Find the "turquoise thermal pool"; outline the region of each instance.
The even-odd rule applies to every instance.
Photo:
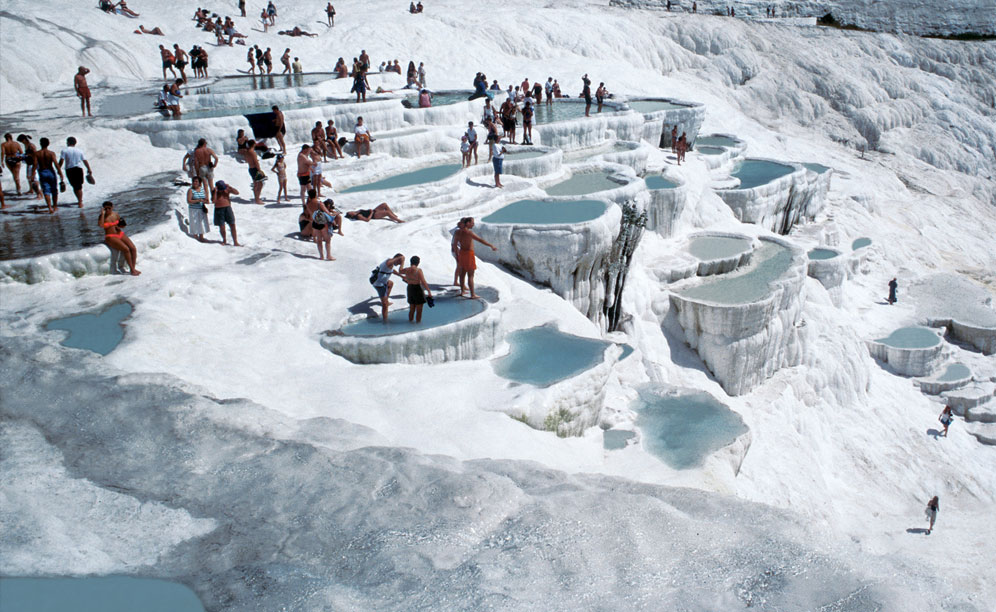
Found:
[[[734,257],[752,250],[752,241],[747,238],[719,236],[700,236],[693,238],[689,241],[688,252],[700,260],[709,261]]]
[[[244,115],[270,113],[274,104],[265,102],[253,106],[227,107],[221,106],[209,108],[201,108],[189,110],[184,109],[181,100],[181,107],[182,113],[179,119],[196,119],[226,117],[236,115]],[[276,104],[282,112],[293,110],[312,108],[318,108],[326,106],[353,102],[352,100],[342,99],[315,99],[300,102]]]
[[[586,222],[600,217],[607,210],[607,203],[593,200],[555,201],[527,200],[518,200],[481,219],[483,223],[502,224],[569,224]]]
[[[709,281],[690,287],[678,293],[685,298],[722,304],[739,304],[756,302],[770,295],[770,284],[788,271],[792,262],[792,252],[789,248],[770,242],[764,242],[754,253],[750,265],[727,274],[711,277]]]
[[[667,100],[631,100],[627,102],[629,107],[638,112],[643,113],[650,113],[659,111],[691,108],[689,105],[680,104]]]
[[[730,175],[740,180],[740,185],[734,189],[748,189],[769,183],[792,172],[794,167],[788,165],[759,159],[747,159],[738,165]]]
[[[611,344],[602,340],[585,338],[564,333],[548,325],[514,331],[506,336],[511,348],[509,354],[496,360],[492,366],[498,375],[515,382],[544,387],[569,378],[594,367],[603,361],[605,349]]]
[[[580,173],[573,175],[569,179],[545,188],[546,194],[553,196],[572,196],[589,194],[621,187],[623,184],[609,179],[610,172],[598,171],[599,172]]]
[[[650,174],[645,177],[645,182],[649,190],[673,189],[679,186],[678,184],[666,178],[660,174]]]
[[[860,238],[856,239],[852,242],[852,250],[856,250],[870,246],[872,243],[872,239],[865,237]]]
[[[726,149],[719,147],[700,145],[696,145],[695,148],[696,151],[704,155],[720,155],[724,153]]]
[[[559,121],[582,118],[585,116],[584,111],[585,107],[584,103],[555,101],[552,105],[547,105],[545,101],[535,105],[534,114],[534,124],[545,124]],[[602,114],[612,114],[616,112],[616,108],[607,104],[603,106]],[[590,115],[594,117],[598,115],[597,110],[597,104],[593,101],[590,111]],[[520,130],[521,128],[521,118],[520,120]]]
[[[533,151],[510,151],[505,154],[505,159],[510,161],[513,160],[521,160],[537,158],[547,154],[548,152],[531,150]]]
[[[811,171],[821,174],[826,172],[831,169],[826,166],[816,163],[803,163],[802,165]]]
[[[224,77],[215,82],[202,85],[188,85],[183,88],[182,94],[215,94],[240,92],[310,86],[333,79],[335,77],[334,73],[306,73],[294,75],[272,75],[259,76],[253,75]]]
[[[698,466],[712,453],[732,443],[749,430],[739,416],[706,392],[678,393],[654,392],[643,390],[636,402],[637,419],[636,424],[642,432],[642,443],[647,450],[675,469],[686,469]]]
[[[840,254],[835,251],[823,248],[814,248],[808,252],[808,258],[811,260],[827,260],[835,258]]]
[[[941,339],[939,335],[932,330],[928,328],[917,326],[910,326],[897,329],[891,333],[888,337],[875,340],[876,342],[896,348],[907,349],[922,349],[934,347],[941,343]]]
[[[61,344],[68,347],[90,350],[101,355],[107,355],[120,343],[124,336],[124,329],[121,322],[133,312],[132,306],[125,301],[111,306],[98,314],[81,314],[54,320],[45,325],[46,331],[59,330],[68,331],[69,335]]]
[[[737,146],[738,142],[736,139],[730,137],[714,135],[712,136],[698,137],[695,141],[695,145],[701,145],[717,147],[727,147],[729,148]]]
[[[469,318],[484,311],[486,307],[485,301],[478,299],[469,299],[456,296],[440,296],[435,299],[435,306],[431,308],[427,305],[423,306],[422,323],[416,324],[408,322],[408,308],[397,309],[389,312],[387,324],[378,317],[364,318],[344,325],[339,331],[345,336],[384,336],[401,334],[438,327]],[[395,281],[394,294],[404,293],[405,287],[403,281]]]
[[[350,193],[401,188],[430,183],[450,177],[460,172],[462,168],[461,164],[443,164],[396,175],[374,182],[345,189],[340,193]]]
[[[467,102],[472,92],[468,91],[464,92],[455,92],[451,91],[435,93],[430,91],[432,99],[432,107],[444,106],[462,102]],[[416,95],[407,96],[405,99],[410,103],[412,108],[418,108],[419,101],[417,93]],[[483,98],[480,98],[481,103],[483,104]]]
[[[634,438],[636,434],[632,431],[611,429],[603,431],[603,448],[606,450],[620,450],[626,447],[629,440]]]
[[[114,576],[110,577],[66,578],[0,578],[0,610],[31,612],[136,612],[204,612],[204,608],[195,594],[186,586],[176,583],[153,579]]]
[[[941,382],[951,382],[963,380],[971,377],[971,372],[969,368],[963,364],[958,363],[948,365],[942,374],[938,376],[935,380]]]

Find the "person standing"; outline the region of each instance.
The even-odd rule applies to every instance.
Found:
[[[24,148],[25,175],[28,189],[35,194],[36,199],[42,199],[42,193],[37,178],[37,148],[31,141],[31,136],[24,134],[20,134],[16,139]]]
[[[590,109],[592,101],[591,88],[591,81],[586,72],[582,78],[583,85],[582,96],[585,100],[585,115],[586,117],[590,116]]]
[[[320,260],[332,261],[336,258],[331,256],[331,241],[330,224],[332,220],[332,214],[325,204],[319,200],[316,189],[312,188],[307,191],[308,198],[305,207],[305,212],[311,223],[311,234],[317,246]]]
[[[329,27],[334,27],[334,20],[336,12],[331,2],[330,1],[327,5],[326,9],[328,24]]]
[[[548,80],[544,86],[546,97],[546,101],[547,105],[552,105],[554,97],[553,78],[549,76]]]
[[[214,224],[219,227],[223,245],[228,245],[225,226],[226,222],[231,230],[234,246],[242,246],[238,243],[236,229],[234,212],[232,208],[230,199],[231,195],[239,195],[239,191],[224,182],[224,181],[220,180],[215,183],[215,188],[213,198],[213,202],[215,206],[214,213]]]
[[[419,82],[422,88],[427,87],[426,76],[426,72],[423,61],[419,63],[417,74]]]
[[[506,151],[505,147],[500,144],[497,140],[493,140],[490,145],[490,152],[491,160],[493,165],[495,186],[497,188],[503,188],[500,177],[503,172],[503,162]]]
[[[419,268],[420,260],[419,256],[411,256],[410,261],[410,266],[399,271],[400,275],[406,284],[406,295],[409,306],[409,313],[408,318],[410,323],[421,323],[423,307],[427,301],[432,299],[431,291],[425,279],[423,271]]]
[[[90,99],[91,95],[86,79],[86,75],[91,71],[83,66],[79,66],[78,71],[74,78],[74,87],[76,95],[80,98],[82,116],[92,116]],[[165,77],[165,69],[164,71],[164,79]]]
[[[478,150],[479,142],[477,133],[473,122],[469,121],[466,133],[467,142],[469,146],[467,161],[467,166],[469,166],[471,156],[473,157],[475,166],[478,162]]]
[[[174,44],[174,50],[175,66],[180,72],[181,77],[184,84],[187,84],[187,78],[185,72],[185,68],[188,63],[188,55],[178,44]]]
[[[247,52],[247,57],[246,59],[250,66],[249,70],[249,74],[255,75],[256,67],[255,53],[253,48],[249,48]]]
[[[39,142],[41,149],[35,154],[39,180],[49,213],[55,213],[58,203],[59,185],[64,183],[63,173],[54,152],[48,149],[50,142],[48,138],[42,137]],[[56,179],[56,170],[58,174],[58,183]]]
[[[287,74],[291,73],[290,57],[290,48],[286,48],[283,54],[280,59],[281,63],[284,67],[284,68],[281,74]]]
[[[532,129],[534,114],[534,106],[532,102],[532,98],[527,96],[524,101],[523,107],[521,111],[523,122],[523,144],[528,145],[532,145]]]
[[[266,67],[266,73],[268,74],[272,73],[272,52],[269,46],[263,54],[263,61]]]
[[[188,233],[193,236],[200,242],[204,242],[204,234],[211,232],[207,214],[208,210],[207,208],[208,202],[207,192],[201,179],[195,176],[192,180],[191,186],[188,190],[186,198],[188,205]]]
[[[677,153],[678,130],[678,126],[676,123],[671,130],[671,147],[672,153]]]
[[[58,165],[61,170],[65,164],[65,175],[77,198],[78,207],[83,208],[83,181],[93,182],[92,170],[82,151],[76,148],[77,140],[71,136],[66,141],[66,147],[60,153]],[[84,180],[84,166],[87,170]]]
[[[467,218],[461,218],[453,229],[449,230],[451,237],[451,253],[455,261],[454,278],[452,285],[459,286],[459,277],[461,269],[460,265],[459,250],[457,239],[457,232],[462,229]]]
[[[301,190],[300,194],[302,205],[306,205],[307,201],[306,196],[311,184],[312,167],[313,163],[310,150],[310,145],[304,144],[297,158],[297,176]]]
[[[888,304],[892,305],[897,302],[897,292],[898,286],[897,279],[894,277],[888,284],[889,291],[889,295],[887,299]]]
[[[246,1],[244,0],[239,0],[238,4],[238,8],[239,8],[241,13],[241,17],[245,17],[247,16],[246,11]]]
[[[278,193],[276,199],[278,204],[282,193],[285,201],[289,201],[287,186],[286,164],[284,160],[284,154],[278,153],[271,169],[277,176],[278,180]]]
[[[454,238],[458,248],[458,264],[460,268],[459,281],[461,297],[466,291],[464,282],[466,277],[469,287],[471,300],[477,298],[474,279],[476,268],[476,258],[474,250],[474,241],[478,241],[496,251],[496,247],[486,241],[472,231],[475,225],[474,217],[467,217],[462,226],[457,231]]]
[[[280,151],[286,155],[286,147],[284,139],[284,135],[286,134],[286,125],[284,115],[277,105],[273,105],[271,109],[274,115],[273,122],[274,120],[275,137],[280,147]]]
[[[198,177],[200,178],[208,192],[209,197],[213,198],[213,191],[214,179],[213,170],[216,166],[218,162],[218,158],[214,151],[208,147],[206,139],[200,138],[194,152],[194,163]]]
[[[396,253],[393,257],[386,260],[377,267],[373,284],[381,303],[382,321],[386,324],[388,321],[388,309],[391,304],[389,300],[390,294],[393,287],[393,282],[390,277],[399,273],[393,269],[404,264],[404,256],[400,253]]]
[[[500,108],[500,114],[502,122],[502,126],[506,136],[512,144],[516,144],[516,113],[517,111],[513,95],[509,94]]]
[[[247,141],[247,146],[243,153],[248,166],[248,171],[252,181],[253,194],[255,203],[262,205],[263,202],[260,196],[263,185],[266,178],[260,167],[259,159],[255,150],[255,141],[251,139]]]
[[[939,420],[943,427],[943,436],[947,437],[949,427],[953,420],[953,413],[952,409],[950,405],[946,405],[942,412],[939,416]]]
[[[928,529],[926,531],[926,535],[930,535],[933,529],[939,509],[939,500],[938,496],[933,496],[927,504],[925,513],[929,523]]]
[[[4,134],[4,141],[0,147],[0,157],[3,163],[12,174],[14,181],[17,195],[21,195],[20,172],[21,162],[23,155],[23,150],[20,144],[14,140],[11,133]]]
[[[167,68],[172,73],[174,80],[177,76],[174,67],[174,57],[171,51],[161,44],[159,46],[162,62],[162,69],[163,79],[167,80],[166,73]]]
[[[607,89],[605,86],[604,82],[600,82],[599,86],[596,90],[597,113],[601,113],[602,111],[604,100],[608,93]]]

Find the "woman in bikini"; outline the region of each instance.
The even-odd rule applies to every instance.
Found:
[[[393,211],[386,203],[381,203],[373,209],[362,209],[353,211],[349,211],[345,213],[346,218],[351,220],[368,222],[377,219],[389,219],[394,222],[399,223],[405,223]]]
[[[113,209],[113,203],[109,201],[104,201],[98,220],[99,225],[103,228],[105,233],[104,240],[108,247],[121,252],[125,258],[133,277],[142,273],[136,268],[137,250],[133,243],[119,226],[123,224],[123,220]]]

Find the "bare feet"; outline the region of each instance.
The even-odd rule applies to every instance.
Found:
[[[238,247],[244,246],[236,241],[233,241],[233,246]]]
[[[132,269],[130,273],[133,276],[137,276],[141,274],[141,271],[140,271],[136,269]]]

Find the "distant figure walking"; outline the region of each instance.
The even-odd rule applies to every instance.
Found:
[[[933,529],[939,509],[939,500],[938,496],[934,496],[928,503],[926,507],[925,513],[928,520],[929,524],[926,534],[929,535]]]
[[[470,298],[477,298],[474,279],[476,268],[476,259],[473,242],[478,241],[496,251],[496,247],[485,240],[472,231],[475,225],[474,217],[468,217],[457,231],[454,238],[458,249],[457,256],[460,269],[459,280],[461,297],[466,293],[465,278],[470,291]]]
[[[952,409],[950,405],[946,405],[943,410],[938,419],[943,426],[943,433],[944,437],[947,437],[949,427],[953,420],[953,414]]]
[[[894,278],[888,282],[889,291],[889,295],[886,301],[891,305],[897,302],[897,291],[898,285],[897,280],[894,276]]]
[[[427,300],[432,300],[431,291],[425,279],[423,271],[419,268],[420,260],[419,256],[411,256],[410,261],[410,266],[399,271],[400,275],[407,285],[407,301],[409,305],[409,313],[408,318],[410,323],[421,323],[423,307]]]
[[[78,71],[74,78],[74,86],[76,94],[80,99],[82,115],[86,116],[92,116],[90,105],[91,94],[86,79],[86,75],[91,71],[84,66],[79,66]]]

